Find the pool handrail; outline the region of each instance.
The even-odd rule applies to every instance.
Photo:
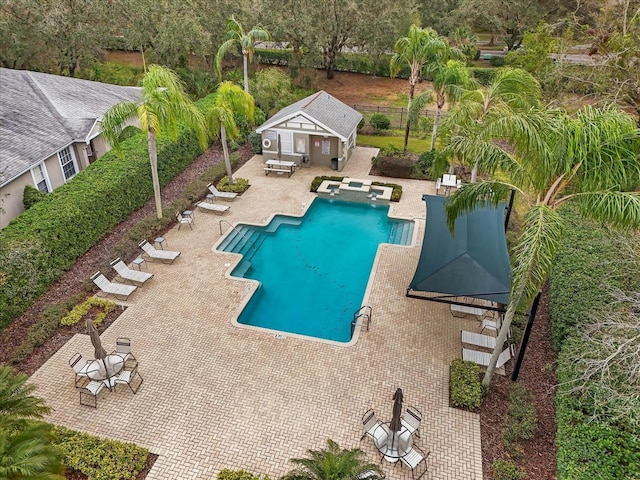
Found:
[[[220,235],[224,234],[223,233],[222,228],[222,223],[226,223],[227,224],[238,234],[243,238],[244,238],[248,245],[249,239],[239,230],[236,227],[226,220],[220,220],[219,223]],[[253,245],[250,247],[255,250],[256,250],[255,246]]]

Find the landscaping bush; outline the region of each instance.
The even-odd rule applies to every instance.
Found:
[[[378,130],[386,130],[390,128],[391,123],[389,118],[385,115],[381,113],[376,113],[371,116],[370,121],[371,125]]]
[[[267,480],[270,478],[266,475],[261,476],[246,471],[242,469],[238,470],[222,469],[217,475],[217,480]]]
[[[248,135],[247,140],[254,154],[262,154],[262,136],[255,131],[253,131]]]
[[[317,176],[311,181],[310,191],[315,193],[323,181],[326,180],[332,181],[343,182],[342,181],[344,177],[342,176]]]
[[[381,186],[390,187],[394,190],[392,190],[391,201],[395,202],[399,201],[402,195],[402,187],[401,185],[383,182],[372,182],[372,185],[377,186]]]
[[[26,185],[23,191],[23,204],[26,211],[35,204],[43,199],[47,194],[29,185]]]
[[[434,163],[438,156],[438,152],[434,150],[424,152],[419,155],[418,159],[414,165],[413,173],[412,175],[416,178],[431,178],[431,170]]]
[[[492,56],[489,60],[490,65],[493,67],[501,67],[505,65],[506,61],[505,57],[501,56]]]
[[[472,67],[470,69],[473,76],[481,85],[486,86],[490,85],[493,80],[494,76],[495,76],[496,70],[492,68],[488,68]]]
[[[376,164],[377,169],[380,175],[398,178],[411,178],[414,162],[413,158],[407,157],[398,157],[394,156],[392,157],[378,157]]]
[[[224,176],[218,183],[216,187],[219,191],[224,192],[232,192],[240,194],[244,192],[248,189],[250,185],[248,180],[243,178],[234,178],[234,184],[230,186],[227,176]]]
[[[127,443],[99,438],[85,433],[73,431],[56,425],[52,430],[54,446],[59,449],[63,456],[63,463],[67,468],[79,471],[87,476],[89,480],[135,480],[144,467],[149,454],[148,450],[131,443]]]
[[[522,453],[522,449],[518,442],[520,440],[531,439],[537,427],[537,416],[532,396],[523,385],[515,383],[510,385],[510,401],[507,414],[504,425],[503,439],[506,449],[512,456],[516,456]]]
[[[524,480],[526,477],[526,473],[523,468],[519,466],[511,460],[499,460],[494,462],[492,466],[493,470],[493,480]]]
[[[122,157],[111,151],[79,173],[69,182],[53,191],[21,215],[10,222],[0,233],[0,330],[20,314],[85,252],[116,225],[146,203],[153,193],[147,148],[147,138],[142,135],[136,135],[122,143]],[[186,167],[202,152],[193,132],[181,128],[177,140],[169,141],[166,137],[158,136],[158,171],[161,185],[165,185]],[[200,109],[209,104],[208,97],[196,103]]]
[[[83,302],[77,305],[66,315],[61,319],[60,323],[63,325],[74,325],[84,319],[91,309],[95,307],[101,310],[96,316],[94,320],[94,325],[99,325],[103,321],[107,314],[114,310],[117,306],[115,303],[108,300],[94,297],[89,297]]]
[[[460,359],[454,359],[450,368],[450,401],[453,406],[460,408],[474,411],[478,409],[482,402],[482,389],[480,381],[480,370],[478,365],[471,362]]]

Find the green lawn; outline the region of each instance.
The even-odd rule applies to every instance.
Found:
[[[401,149],[403,148],[404,136],[380,136],[358,135],[357,140],[358,145],[365,146],[369,146],[379,148],[385,148],[390,145],[392,145],[396,148]],[[423,139],[411,138],[410,136],[408,144],[408,151],[417,154],[419,154],[430,149],[430,137]]]

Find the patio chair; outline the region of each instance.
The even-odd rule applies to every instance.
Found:
[[[405,456],[401,457],[400,460],[404,465],[411,469],[412,475],[413,480],[417,480],[423,476],[428,470],[427,459],[431,452],[424,453],[421,449],[414,445]],[[420,469],[420,464],[424,464],[424,470],[416,478],[416,471]]]
[[[164,263],[172,263],[181,253],[176,251],[162,250],[158,250],[150,244],[146,240],[142,240],[139,245],[144,252],[141,256],[148,258],[152,260],[160,260]]]
[[[183,216],[178,210],[175,215],[176,219],[178,223],[178,227],[179,231],[181,227],[184,224],[190,225],[189,226],[191,230],[193,227],[193,217],[189,216]]]
[[[377,471],[372,469],[368,470],[361,473],[356,476],[357,480],[384,480],[386,477],[385,473],[381,470]]]
[[[493,349],[496,344],[496,337],[462,330],[461,333],[461,343],[471,345],[487,349]]]
[[[80,396],[80,404],[86,406],[90,406],[97,409],[97,397],[101,390],[104,388],[105,384],[104,382],[90,381],[87,385],[81,388],[79,392]],[[93,403],[87,403],[83,402],[83,394],[85,398],[93,399]]]
[[[463,360],[470,361],[484,367],[488,367],[492,353],[483,352],[475,350],[463,348]],[[515,346],[512,344],[505,349],[499,356],[496,364],[496,368],[502,368],[515,354]]]
[[[234,200],[238,195],[237,193],[233,192],[222,192],[217,189],[214,185],[210,183],[207,187],[215,199],[216,198],[220,198],[225,200],[230,201]]]
[[[217,204],[206,201],[201,201],[194,204],[199,208],[204,211],[211,211],[217,214],[221,215],[230,210],[230,207]]]
[[[118,337],[116,340],[116,349],[111,353],[118,355],[124,359],[125,363],[129,360],[134,360],[137,364],[137,361],[131,351],[131,342],[129,338],[125,337]]]
[[[155,276],[151,273],[130,269],[119,257],[114,259],[110,264],[117,273],[119,277],[126,281],[128,281],[135,285],[140,286],[144,284],[148,280]]]
[[[80,353],[75,353],[69,360],[69,364],[74,371],[75,377],[74,383],[76,388],[80,388],[84,386],[88,381],[87,372],[88,367],[91,362],[85,361]]]
[[[115,387],[118,384],[125,384],[129,387],[133,394],[136,394],[143,382],[143,379],[139,373],[137,363],[132,369],[126,369],[121,371],[115,378]],[[137,374],[139,381],[138,386],[134,388],[132,384]]]
[[[369,409],[363,414],[362,420],[364,431],[361,437],[361,440],[368,436],[372,439],[374,439],[374,432],[381,423],[377,418],[375,413],[373,409]]]
[[[420,411],[416,408],[408,405],[404,414],[401,419],[401,425],[407,429],[411,435],[414,435],[420,438],[419,429],[421,422],[422,415]]]
[[[115,296],[118,300],[127,300],[128,298],[137,288],[136,286],[110,282],[99,270],[90,277],[94,283],[99,289],[98,295],[99,297],[102,292],[104,296],[111,295]]]

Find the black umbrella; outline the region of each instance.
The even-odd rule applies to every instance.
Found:
[[[103,359],[108,355],[102,346],[99,334],[93,323],[92,319],[88,318],[87,321],[87,331],[90,337],[92,343],[94,347],[94,354],[96,359]]]
[[[394,403],[393,408],[393,413],[392,418],[390,424],[390,430],[394,432],[400,431],[402,427],[401,425],[401,421],[403,402],[403,394],[401,388],[397,388],[393,396]]]

